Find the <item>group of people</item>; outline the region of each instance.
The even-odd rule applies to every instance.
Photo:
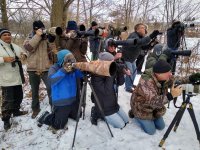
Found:
[[[91,93],[91,98],[94,105],[91,110],[91,123],[96,125],[99,119],[107,121],[112,127],[123,129],[129,121],[129,117],[133,118],[138,121],[144,131],[149,134],[154,134],[157,128],[162,130],[165,125],[162,117],[166,111],[165,104],[169,101],[181,94],[181,86],[173,87],[174,78],[171,73],[171,67],[166,60],[158,60],[142,74],[139,84],[135,87],[133,84],[137,71],[136,66],[136,60],[141,52],[152,47],[151,43],[158,35],[159,31],[155,30],[147,36],[147,26],[142,23],[135,25],[135,31],[127,36],[127,28],[124,28],[124,32],[121,36],[121,40],[136,39],[138,44],[130,44],[122,46],[122,51],[118,52],[116,50],[117,46],[113,38],[108,38],[103,43],[101,38],[95,35],[87,37],[83,36],[77,36],[77,31],[80,28],[75,21],[68,21],[66,29],[58,38],[57,53],[55,54],[53,50],[55,46],[54,42],[49,42],[47,34],[43,32],[45,27],[42,21],[38,20],[33,22],[33,30],[24,42],[23,49],[11,42],[11,32],[7,29],[0,29],[0,85],[2,89],[2,120],[4,123],[4,129],[7,130],[11,127],[10,119],[11,115],[16,116],[24,115],[28,113],[27,111],[21,111],[20,106],[23,96],[22,84],[24,80],[22,71],[21,60],[27,59],[27,68],[32,95],[32,119],[36,118],[40,112],[39,93],[39,86],[42,79],[47,90],[51,112],[45,111],[37,119],[39,128],[44,124],[51,126],[51,127],[56,130],[65,128],[69,118],[76,120],[77,115],[81,116],[82,113],[78,114],[80,99],[81,88],[85,79],[86,71],[73,68],[73,64],[77,62],[87,62],[86,55],[89,41],[91,53],[92,51],[92,60],[107,61],[116,61],[116,73],[111,76],[104,76],[91,73],[91,83],[102,109],[101,111],[98,105],[94,93]],[[118,86],[125,84],[125,90],[132,93],[130,104],[131,108],[128,114],[123,111],[118,102]],[[180,79],[183,83],[188,82],[196,82],[200,77],[198,73],[186,78]],[[97,22],[93,21],[89,30],[96,30],[98,26]],[[101,46],[104,46],[104,50],[99,51]],[[171,88],[171,92],[168,92],[168,88]]]

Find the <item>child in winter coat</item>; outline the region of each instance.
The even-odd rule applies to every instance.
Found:
[[[53,111],[50,113],[47,111],[42,114],[39,118],[38,120],[38,124],[39,128],[43,124],[49,125],[55,129],[63,129],[67,123],[68,122],[68,118],[76,119],[77,113],[78,113],[79,99],[77,79],[82,78],[82,74],[80,70],[74,69],[72,67],[72,63],[76,62],[75,58],[71,52],[65,49],[60,51],[59,51],[57,55],[57,63],[52,66],[49,70],[48,79],[50,81],[52,96]]]

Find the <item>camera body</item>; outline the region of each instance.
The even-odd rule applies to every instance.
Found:
[[[16,63],[20,61],[18,57],[16,55],[15,57],[15,61],[11,62],[11,66],[14,67],[16,67]]]

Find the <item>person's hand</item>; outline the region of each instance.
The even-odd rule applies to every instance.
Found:
[[[124,73],[129,76],[131,75],[131,71],[128,69],[124,69]]]
[[[152,40],[153,38],[157,37],[157,34],[158,36],[160,32],[158,30],[154,30],[149,36]]]
[[[20,60],[25,61],[27,58],[27,56],[23,53],[21,53],[20,56]]]
[[[37,31],[36,29],[36,35],[41,36],[43,33],[42,29],[38,29]]]
[[[116,53],[116,55],[114,57],[115,60],[120,59],[122,57],[122,53]]]
[[[16,59],[13,57],[3,57],[5,63],[6,62],[12,62]]]
[[[193,74],[189,76],[189,79],[190,83],[195,84],[200,84],[200,73],[193,73]]]
[[[171,94],[173,97],[174,98],[180,96],[182,93],[182,85],[175,86],[174,83],[171,89]]]

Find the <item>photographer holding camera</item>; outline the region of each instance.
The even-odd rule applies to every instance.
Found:
[[[22,83],[24,83],[24,76],[21,61],[22,60],[26,59],[26,55],[22,48],[15,44],[11,42],[12,36],[11,38],[11,33],[8,29],[2,28],[0,30],[0,85],[2,89],[2,120],[4,123],[4,129],[7,130],[11,127],[10,119],[11,115],[15,116],[19,116],[27,114],[27,111],[20,111],[20,105],[22,101],[23,97]]]
[[[153,135],[156,131],[156,129],[160,130],[164,129],[165,125],[164,121],[162,116],[164,115],[166,111],[166,107],[164,105],[168,103],[168,101],[172,100],[182,94],[182,88],[180,84],[176,85],[176,81],[180,81],[178,82],[182,84],[190,83],[194,84],[200,81],[200,75],[199,73],[195,73],[191,75],[188,77],[183,77],[173,76],[171,70],[172,69],[170,65],[170,64],[163,60],[158,60],[153,66],[152,68],[145,70],[144,74],[142,74],[141,78],[137,86],[133,92],[130,105],[131,105],[131,109],[129,112],[130,119],[134,117],[136,121],[140,124],[141,128],[148,134]],[[171,88],[170,93],[168,92],[168,88]]]
[[[41,80],[42,79],[47,89],[48,96],[50,105],[51,103],[51,98],[50,87],[47,82],[48,72],[49,67],[53,64],[53,59],[51,53],[53,53],[49,43],[48,42],[45,30],[45,27],[42,21],[38,20],[33,22],[33,30],[29,35],[24,42],[24,47],[28,54],[29,54],[27,60],[27,70],[29,75],[29,79],[31,87],[32,97],[32,110],[33,112],[31,117],[34,119],[38,114],[40,112],[39,95],[39,87]]]
[[[123,85],[124,81],[124,77],[123,72],[119,70],[120,71],[117,71],[115,75],[111,76],[105,76],[95,75],[95,74],[91,76],[91,83],[98,98],[102,108],[105,115],[105,118],[109,124],[111,124],[114,128],[118,128],[122,129],[128,122],[128,117],[118,103],[118,100],[116,92],[116,82],[118,86]],[[93,100],[95,104],[91,111],[91,123],[95,125],[97,125],[97,121],[99,118],[103,118],[104,117],[100,115],[100,111],[99,108],[98,108],[95,100]],[[99,60],[102,61],[114,61],[114,56],[111,54],[107,52],[103,52],[99,54]]]
[[[86,56],[85,56],[87,52],[88,42],[88,41],[87,37],[80,37],[77,35],[78,27],[76,22],[74,21],[68,21],[67,28],[66,26],[66,31],[64,32],[62,36],[61,35],[59,39],[60,45],[60,49],[68,49],[73,54],[77,61],[78,62],[87,62]],[[81,30],[83,30],[85,29],[82,24]]]
[[[68,50],[65,49],[61,50],[57,53],[57,63],[56,63],[50,67],[48,79],[51,85],[52,93],[52,98],[53,110],[51,114],[47,111],[46,111],[39,117],[38,122],[38,126],[40,127],[44,124],[51,126],[53,130],[63,129],[67,123],[68,122],[68,118],[71,118],[75,120],[77,116],[79,104],[79,96],[80,98],[78,87],[78,80],[83,77],[83,75],[81,71],[72,67],[72,64],[76,62],[76,60],[72,53]]]
[[[174,50],[172,51],[178,50],[179,46],[180,48],[181,38],[184,34],[184,24],[179,21],[174,21],[171,26],[171,27],[167,29],[167,45],[169,49]]]
[[[151,41],[152,40],[160,34],[161,33],[157,30],[155,30],[148,36],[146,36],[147,32],[147,28],[145,24],[141,23],[137,24],[134,26],[135,32],[131,33],[128,37],[128,39],[137,39],[137,41],[138,41],[136,45],[131,45],[123,46],[122,49],[122,57],[124,60],[128,68],[131,72],[131,76],[127,76],[126,74],[125,81],[125,90],[128,92],[132,93],[133,89],[133,84],[135,77],[137,73],[136,64],[136,62],[135,62],[140,53],[143,49],[142,47],[149,44]]]

